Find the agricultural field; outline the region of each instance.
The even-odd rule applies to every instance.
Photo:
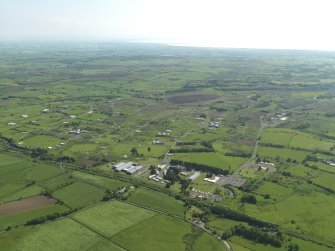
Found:
[[[130,195],[129,201],[140,205],[158,210],[171,214],[181,216],[183,216],[185,211],[184,207],[183,202],[165,194],[164,194],[157,192],[144,189],[136,189],[135,191],[131,192],[131,197]]]
[[[60,189],[56,190],[52,195],[54,197],[58,200],[65,204],[67,206],[73,209],[77,208],[81,208],[85,206],[91,205],[97,202],[101,201],[102,198],[104,194],[104,190],[98,188],[86,183],[78,181],[79,182],[75,182],[70,185]]]
[[[103,203],[76,213],[66,218],[34,227],[27,227],[0,234],[2,242],[2,246],[9,250],[16,250],[17,248],[27,250],[42,250],[46,248],[49,250],[117,250],[172,250],[202,250],[208,246],[213,250],[225,250],[224,245],[219,241],[202,230],[193,227],[188,223],[144,209],[120,202],[116,201],[111,202]],[[142,239],[147,239],[149,243],[143,243]],[[128,241],[127,235],[131,236],[131,242]]]
[[[109,238],[110,237],[121,231],[148,219],[156,215],[153,212],[133,206],[116,201],[112,201],[112,202],[100,204],[96,206],[77,213],[72,216],[72,218],[84,225],[96,231]]]
[[[73,172],[72,175],[77,178],[91,183],[92,184],[94,184],[102,186],[107,188],[111,190],[117,190],[130,185],[130,183],[124,182],[117,180],[99,176],[82,172]]]
[[[130,250],[203,250],[203,248],[211,247],[211,250],[225,250],[223,244],[214,238],[205,234],[197,229],[193,229],[190,225],[166,216],[158,215],[144,222],[127,229],[127,230],[115,235],[111,239],[112,241],[120,245],[124,245],[124,247]],[[145,238],[145,242],[141,241]]]
[[[335,125],[334,53],[324,52],[257,50],[232,50],[129,43],[33,43],[11,44],[0,42],[0,231],[0,249],[9,250],[81,250],[225,250],[224,240],[235,250],[288,250],[291,243],[299,244],[300,250],[327,250],[335,245],[334,231],[335,185]],[[260,238],[252,242],[246,237],[251,233]],[[121,161],[129,168],[116,170]]]

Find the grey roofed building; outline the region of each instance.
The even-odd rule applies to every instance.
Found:
[[[136,164],[132,162],[126,162],[128,163],[122,162],[119,163],[113,166],[114,169],[119,172],[122,171],[123,171],[129,174],[132,174],[137,171],[143,168],[143,166]]]
[[[136,165],[132,165],[132,166],[126,169],[124,169],[124,171],[130,174],[132,174],[137,171],[143,168],[144,167],[140,165],[134,166]]]
[[[117,164],[114,166],[114,167],[116,171],[120,171],[130,168],[133,164],[133,162],[123,163],[125,162],[121,162]]]
[[[200,176],[200,172],[196,172],[189,177],[187,178],[192,181],[193,181]]]

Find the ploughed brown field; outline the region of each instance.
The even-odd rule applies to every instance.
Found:
[[[181,95],[176,95],[168,97],[168,101],[171,103],[178,104],[195,103],[200,102],[204,102],[220,98],[220,96],[214,94],[196,93],[195,94]]]
[[[4,216],[14,214],[21,212],[32,210],[34,209],[43,207],[54,204],[58,201],[53,198],[49,198],[45,196],[41,195],[40,196],[36,196],[29,198],[16,201],[7,203],[0,205],[0,216]]]

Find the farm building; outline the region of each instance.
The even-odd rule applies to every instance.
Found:
[[[218,183],[220,184],[218,185],[230,185],[236,187],[242,187],[246,181],[245,179],[239,178],[232,175],[229,175],[222,177]]]
[[[156,140],[151,142],[153,143],[151,144],[156,145],[165,145],[165,142],[163,141]]]
[[[215,176],[215,177],[211,179],[212,178],[204,178],[204,182],[205,181],[212,183],[216,183],[222,178],[218,176]]]
[[[149,179],[155,181],[159,183],[164,184],[164,179],[156,175],[153,175],[149,176]]]
[[[200,172],[196,172],[194,173],[190,176],[188,178],[189,180],[193,181],[199,177],[200,176]]]
[[[129,174],[132,174],[139,170],[143,168],[143,166],[136,164],[132,162],[126,162],[128,163],[122,162],[119,163],[113,166],[114,169],[119,172],[122,171],[123,171]]]

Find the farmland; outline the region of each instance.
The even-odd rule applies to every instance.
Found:
[[[171,214],[182,216],[184,215],[184,207],[182,202],[173,198],[173,197],[153,191],[150,191],[142,189],[136,189],[133,193],[132,191],[129,201],[138,204],[151,208],[163,211],[168,213]]]
[[[326,52],[208,49],[132,43],[121,44],[107,43],[54,43],[44,44],[34,42],[10,45],[0,42],[0,230],[0,245],[6,250],[43,250],[47,248],[57,250],[226,250],[228,244],[235,250],[286,250],[297,244],[301,250],[330,250],[335,244],[334,232],[335,184],[335,123],[334,53]]]
[[[164,250],[184,250],[187,246],[193,250],[201,250],[208,245],[214,250],[225,250],[220,242],[203,231],[193,227],[188,223],[166,216],[158,215],[154,212],[116,201],[113,201],[95,206],[76,213],[66,218],[34,227],[27,227],[12,231],[2,234],[2,247],[6,247],[6,250],[16,250],[16,248],[27,250],[42,250],[46,248],[50,250],[75,250],[79,249],[88,250],[151,250],[155,249]],[[150,237],[150,241],[145,244],[139,240]],[[128,240],[128,235],[132,236],[130,243]],[[76,240],[69,244],[71,238]],[[187,238],[186,245],[184,239]],[[15,246],[13,242],[15,238]]]

